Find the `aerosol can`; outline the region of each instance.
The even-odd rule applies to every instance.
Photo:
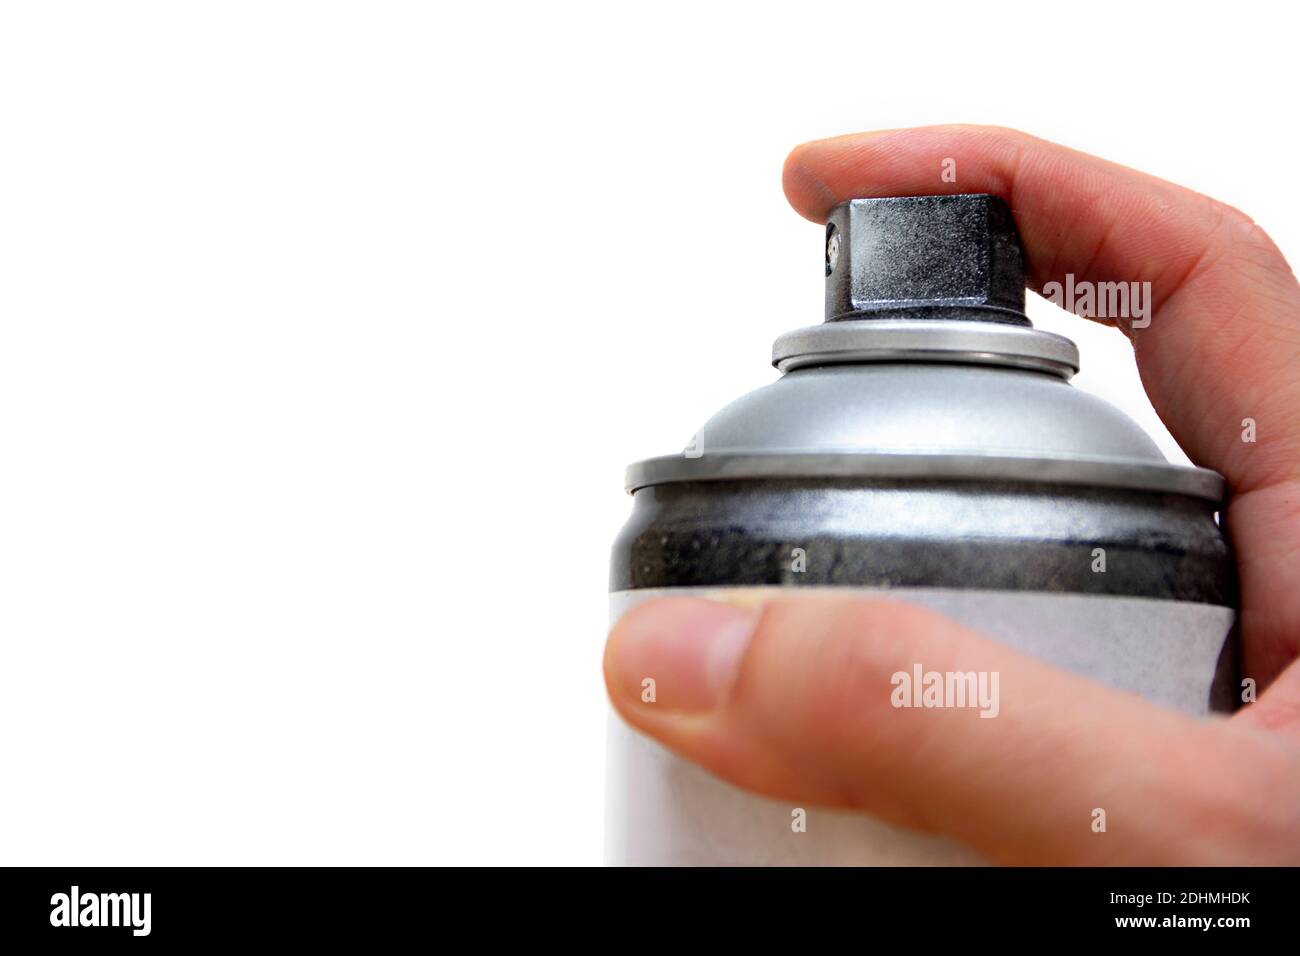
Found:
[[[825,235],[825,322],[778,337],[772,359],[782,378],[735,401],[707,421],[683,453],[636,462],[626,473],[634,511],[614,546],[611,575],[612,620],[643,599],[670,594],[734,599],[737,589],[829,588],[903,600],[934,609],[1042,660],[1194,715],[1232,708],[1236,681],[1236,576],[1231,548],[1215,517],[1225,486],[1215,471],[1171,465],[1145,433],[1116,408],[1068,384],[1078,367],[1078,348],[1067,338],[1033,329],[1025,314],[1024,255],[1006,203],[986,194],[849,200],[832,211]],[[909,864],[979,862],[969,851],[941,837],[911,833],[863,814],[826,810],[808,832],[792,834],[790,806],[733,788],[612,718],[609,745],[607,860],[617,864]]]

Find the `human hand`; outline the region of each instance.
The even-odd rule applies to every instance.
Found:
[[[855,135],[803,145],[786,160],[785,192],[796,209],[817,222],[848,197],[936,194],[938,157],[960,156],[960,191],[1000,194],[1016,214],[1032,288],[1073,275],[1097,283],[1134,275],[1151,281],[1153,316],[1148,328],[1129,330],[1144,385],[1157,412],[1194,461],[1225,474],[1231,492],[1224,519],[1239,561],[1243,671],[1265,692],[1231,719],[1196,720],[1036,661],[939,615],[894,601],[792,594],[768,601],[759,611],[696,599],[663,599],[639,605],[616,624],[607,644],[604,673],[615,708],[631,725],[736,785],[797,802],[858,809],[918,829],[947,834],[997,861],[1012,863],[1300,863],[1300,589],[1290,585],[1300,570],[1300,341],[1300,286],[1277,248],[1247,216],[1214,200],[1140,173],[1009,130],[969,127],[938,127]],[[890,707],[890,676],[921,659],[933,670],[1000,672],[1000,715],[995,721],[971,720],[969,712]],[[1089,809],[1106,806],[1109,832],[1100,840],[1087,827]],[[641,705],[641,677],[657,674],[658,706]],[[1260,441],[1241,442],[1241,420],[1260,422]]]

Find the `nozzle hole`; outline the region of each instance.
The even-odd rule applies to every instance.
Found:
[[[840,253],[841,237],[834,223],[828,223],[826,230],[825,263],[825,273],[827,277],[831,276],[837,265]]]

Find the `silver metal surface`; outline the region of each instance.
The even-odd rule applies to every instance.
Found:
[[[1183,494],[1218,502],[1223,498],[1224,480],[1218,473],[1206,469],[1103,460],[1078,460],[964,455],[850,454],[801,455],[721,455],[692,459],[669,455],[636,463],[627,469],[626,486],[629,492],[652,485],[681,481],[802,478],[854,478],[1018,481],[1080,485]]]
[[[674,481],[788,477],[861,477],[1025,480],[1175,492],[1220,501],[1224,480],[1212,471],[1170,465],[1142,429],[1117,409],[1097,397],[1073,388],[1059,375],[1019,368],[915,361],[877,361],[796,368],[772,384],[749,393],[718,412],[696,433],[696,457],[668,456],[637,463],[627,470],[627,489]]]
[[[773,365],[786,372],[809,365],[915,359],[923,361],[1001,365],[1050,372],[1067,379],[1079,370],[1079,357],[1076,345],[1065,337],[1020,326],[971,321],[873,319],[827,323],[782,334],[773,345]]]

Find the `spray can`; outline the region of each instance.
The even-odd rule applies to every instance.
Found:
[[[626,473],[634,511],[614,545],[611,573],[611,620],[643,599],[671,594],[729,598],[739,589],[832,588],[897,598],[936,610],[1038,658],[1190,714],[1231,710],[1235,697],[1237,588],[1233,555],[1216,518],[1225,483],[1217,472],[1169,464],[1149,437],[1119,410],[1067,383],[1078,368],[1078,348],[1065,337],[1033,329],[1025,314],[1024,258],[1011,210],[994,195],[853,199],[832,210],[825,236],[825,322],[778,337],[772,355],[782,378],[735,401],[706,422],[683,453],[637,462]],[[733,788],[632,730],[611,718],[607,799],[607,862],[619,864],[912,864],[980,862],[971,852],[943,838],[912,833],[860,814],[826,810],[815,832],[791,834],[789,806]]]

